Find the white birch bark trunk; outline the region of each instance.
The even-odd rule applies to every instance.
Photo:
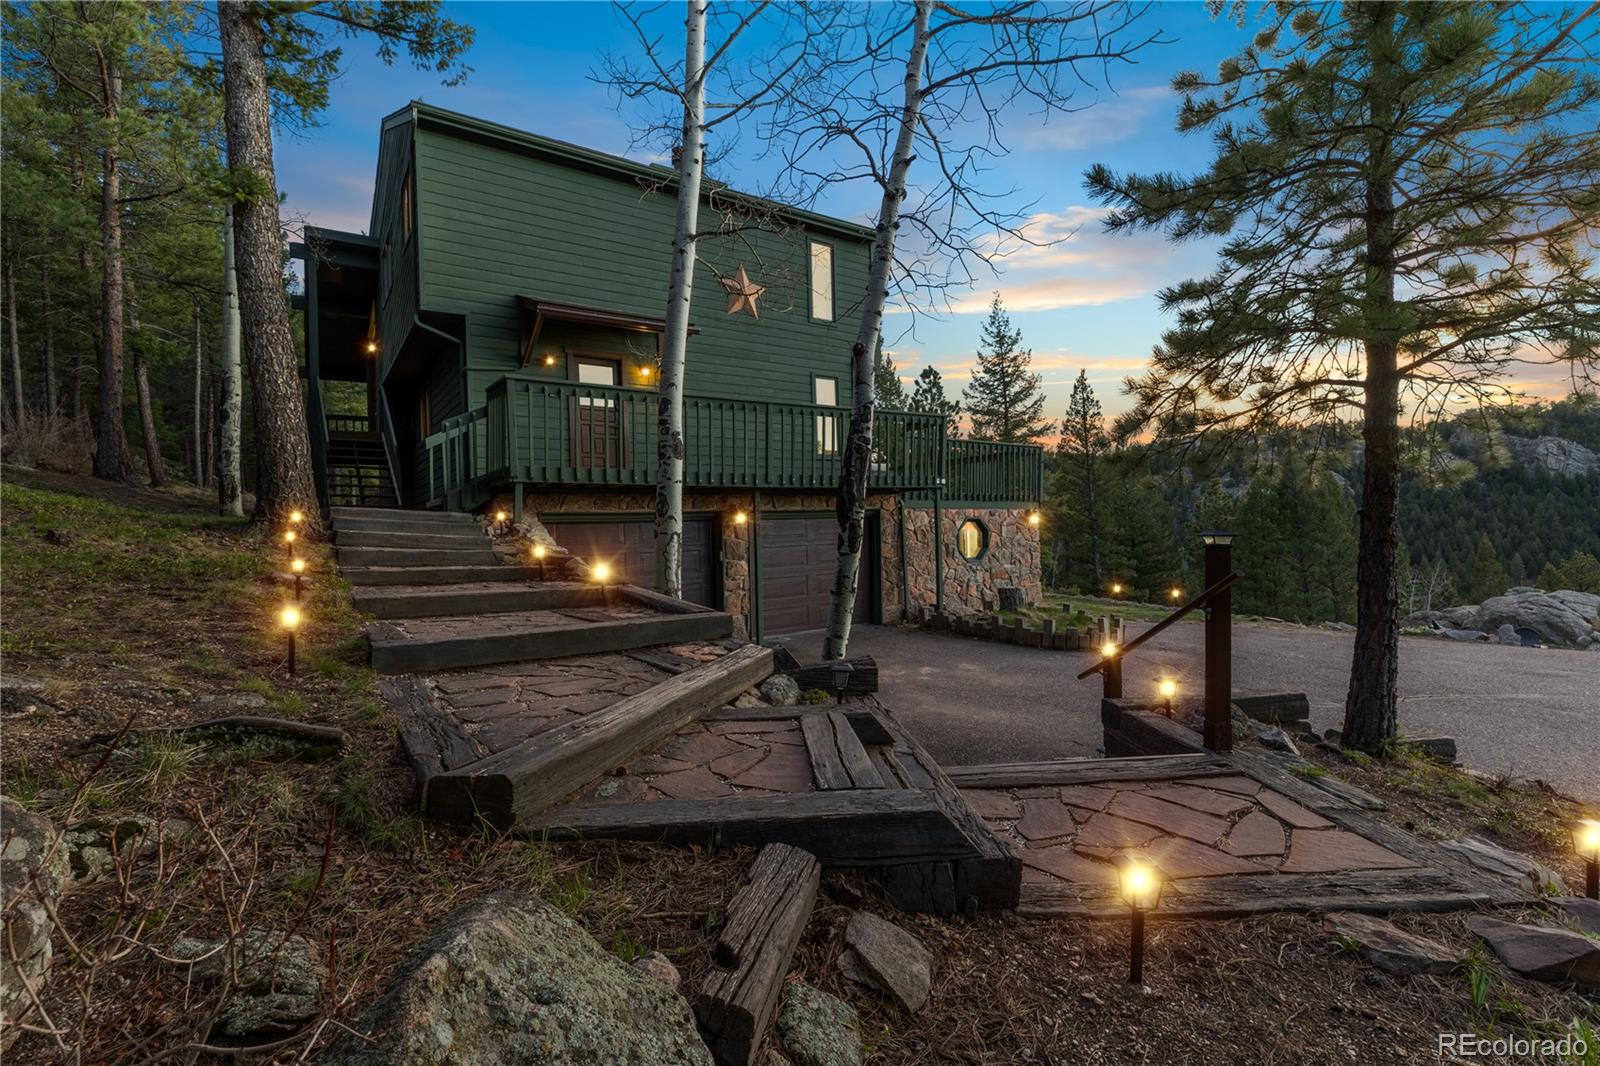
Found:
[[[219,514],[242,517],[244,513],[241,480],[241,423],[242,415],[241,316],[235,267],[233,210],[231,203],[226,207],[223,226],[224,258],[220,400],[217,416],[219,443],[217,482],[219,493]]]
[[[684,473],[684,376],[696,251],[699,201],[703,168],[705,88],[704,63],[708,0],[687,0],[682,140],[679,154],[675,228],[659,388],[655,534],[657,588],[666,595],[682,598],[683,483]]]
[[[865,528],[866,492],[876,404],[873,374],[902,204],[905,198],[907,177],[914,158],[914,138],[920,115],[923,69],[931,35],[932,0],[917,0],[904,81],[904,92],[894,149],[882,194],[871,255],[871,268],[857,336],[852,348],[852,399],[850,423],[844,452],[837,507],[840,530],[838,558],[822,657],[827,660],[845,657],[857,593]]]

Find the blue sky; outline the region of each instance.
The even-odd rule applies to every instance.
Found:
[[[1143,364],[1165,323],[1153,296],[1163,285],[1205,271],[1210,259],[1205,246],[1171,247],[1156,235],[1106,237],[1082,186],[1082,172],[1095,161],[1123,170],[1201,169],[1211,156],[1205,137],[1181,137],[1172,130],[1177,101],[1166,87],[1180,68],[1209,72],[1248,41],[1248,31],[1209,17],[1202,3],[1157,3],[1145,17],[1173,42],[1146,48],[1135,63],[1112,72],[1111,87],[1077,98],[1094,106],[1044,125],[1036,119],[1012,122],[1004,134],[1010,152],[984,183],[997,190],[1017,188],[1020,201],[1034,204],[1038,232],[1068,238],[1057,245],[1012,256],[994,278],[981,278],[972,292],[952,293],[953,312],[937,319],[920,317],[909,335],[910,316],[892,316],[886,342],[908,381],[925,364],[938,366],[954,396],[970,366],[991,290],[1001,291],[1046,383],[1049,415],[1059,419],[1076,373],[1086,368],[1109,415],[1124,407],[1120,379]],[[643,113],[619,109],[609,90],[590,79],[605,53],[622,53],[636,47],[630,30],[607,3],[446,3],[449,16],[476,27],[471,76],[461,86],[443,87],[436,76],[377,61],[367,40],[345,42],[346,67],[319,126],[300,135],[278,134],[278,177],[289,219],[361,232],[367,227],[380,119],[413,98],[609,152],[646,158],[630,148],[631,127]],[[841,191],[818,206],[827,212],[865,222],[877,198],[861,188]]]

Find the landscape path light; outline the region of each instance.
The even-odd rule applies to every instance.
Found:
[[[853,666],[848,660],[838,659],[830,662],[830,671],[836,692],[836,702],[842,704],[854,670]]]
[[[1169,599],[1175,603],[1181,598],[1182,592],[1180,588],[1175,586],[1169,590]]]
[[[1114,582],[1111,587],[1111,591],[1114,597],[1120,597],[1123,592],[1123,585],[1119,582]]]
[[[1574,849],[1577,854],[1585,863],[1585,894],[1588,898],[1600,900],[1600,821],[1586,819],[1575,822],[1572,827],[1572,834]]]
[[[1123,694],[1122,661],[1120,655],[1120,649],[1115,641],[1108,640],[1101,645],[1100,650],[1102,659],[1103,697],[1110,699],[1121,699]]]
[[[590,578],[604,589],[611,576],[611,566],[604,561],[595,563],[591,566],[589,574]]]
[[[494,520],[497,526],[501,526],[505,524],[509,516],[507,512],[503,510],[497,510],[494,516]]]
[[[283,540],[289,553],[293,558],[295,542],[298,540],[298,533],[293,529],[288,529],[283,534]]]
[[[294,577],[294,595],[296,603],[301,600],[302,594],[302,576],[306,566],[304,558],[296,557],[291,560],[290,566]]]
[[[1163,700],[1167,715],[1171,717],[1173,710],[1173,702],[1178,690],[1177,682],[1170,677],[1160,679],[1158,683],[1158,691]]]
[[[1163,884],[1161,874],[1152,864],[1124,855],[1119,861],[1120,871],[1120,895],[1129,906],[1131,913],[1130,942],[1130,983],[1142,984],[1144,955],[1144,914],[1159,907]]]
[[[296,632],[302,621],[301,610],[296,606],[290,603],[282,608],[279,615],[279,624],[285,631],[287,635],[287,662],[289,675],[296,674]]]
[[[288,517],[290,523],[297,526],[303,522],[304,516],[302,511],[297,509],[291,511]]]
[[[537,543],[532,546],[532,556],[538,568],[540,581],[546,580],[545,560],[547,553],[546,547],[543,544]]]

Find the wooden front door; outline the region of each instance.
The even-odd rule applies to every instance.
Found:
[[[585,395],[581,393],[574,400],[574,465],[578,467],[620,468],[626,464],[621,415],[617,398],[610,395]],[[573,380],[582,385],[617,387],[621,384],[621,361],[602,357],[582,355],[570,359],[570,372]]]

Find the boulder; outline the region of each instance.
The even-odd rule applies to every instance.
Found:
[[[0,935],[0,1007],[0,1015],[7,1023],[23,1018],[34,1009],[26,988],[41,989],[47,980],[53,957],[52,926],[49,914],[69,881],[64,848],[60,846],[51,820],[28,811],[8,797],[0,796]],[[8,1023],[0,1028],[0,1049],[9,1047],[22,1030]]]
[[[632,961],[633,968],[661,982],[674,991],[679,989],[681,982],[681,976],[676,966],[660,951],[653,951]]]
[[[193,831],[193,822],[176,818],[157,819],[146,815],[134,814],[90,818],[71,824],[63,834],[64,851],[72,878],[80,882],[92,882],[113,872],[119,855],[124,863],[154,856],[162,845],[177,842]]]
[[[859,1019],[854,1009],[835,997],[799,981],[791,981],[786,985],[783,1003],[777,1022],[777,1030],[783,1054],[797,1066],[861,1066],[864,1061]]]
[[[1282,729],[1275,727],[1269,727],[1258,732],[1256,738],[1263,747],[1297,756],[1301,755],[1298,748],[1290,735]]]
[[[791,677],[785,674],[775,673],[764,681],[760,687],[760,694],[767,703],[773,706],[792,706],[799,703],[801,693],[798,683]]]
[[[1536,632],[1546,642],[1570,646],[1588,636],[1593,628],[1592,617],[1588,618],[1562,600],[1536,589],[1520,587],[1509,590],[1506,594],[1485,600],[1479,607],[1469,624],[1470,628],[1482,631],[1494,631],[1507,624],[1518,630],[1527,629]]]
[[[451,1062],[460,1066],[525,1063],[636,1066],[711,1065],[712,1058],[699,1036],[687,1002],[659,980],[634,969],[600,947],[582,928],[555,908],[531,895],[497,892],[454,912],[438,925],[409,960],[390,989],[362,1015],[354,1028],[369,1039],[345,1034],[330,1047],[321,1062],[357,1066]]]
[[[865,911],[859,911],[851,917],[846,929],[846,942],[878,984],[906,1011],[916,1013],[926,1004],[931,988],[933,956],[919,940],[893,923]]]
[[[1496,629],[1495,636],[1497,642],[1502,645],[1521,646],[1522,640],[1515,627],[1507,623],[1501,625]]]
[[[1477,837],[1467,837],[1459,840],[1442,842],[1441,847],[1463,858],[1478,868],[1536,896],[1552,895],[1563,896],[1567,893],[1564,882],[1560,874],[1525,854],[1504,848]]]
[[[1595,900],[1584,897],[1569,897],[1552,901],[1568,922],[1579,931],[1592,936],[1600,937],[1600,900]]]
[[[1433,760],[1448,765],[1455,764],[1457,757],[1457,744],[1454,738],[1441,736],[1430,736],[1426,737],[1403,737],[1404,745]]]
[[[1570,981],[1591,987],[1600,987],[1600,942],[1570,930],[1516,924],[1485,916],[1475,916],[1467,920],[1468,928],[1492,948],[1503,963],[1516,972],[1533,979],[1549,982]]]
[[[1349,912],[1329,913],[1324,920],[1324,928],[1359,945],[1362,955],[1375,966],[1393,973],[1408,974],[1430,973],[1439,974],[1450,972],[1464,961],[1464,955],[1436,941],[1409,933],[1389,922],[1371,915]]]
[[[218,1015],[212,1031],[234,1039],[288,1033],[298,1028],[318,1014],[321,991],[327,977],[326,965],[316,947],[302,935],[252,928],[231,944],[237,966],[230,965],[230,942],[222,939],[187,938],[177,941],[168,952],[188,981],[203,986],[219,984],[230,971],[237,972],[237,981]]]

